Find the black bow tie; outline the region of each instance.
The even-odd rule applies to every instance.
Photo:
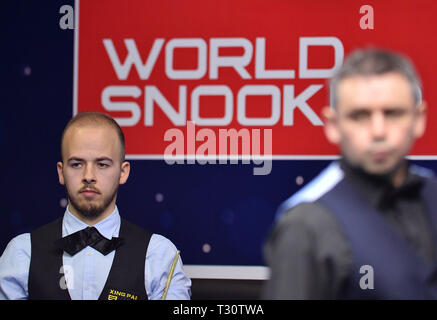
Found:
[[[56,247],[60,248],[72,256],[79,252],[85,247],[90,246],[102,253],[104,255],[108,254],[117,248],[124,243],[122,239],[114,237],[110,240],[106,239],[103,235],[101,235],[95,227],[88,227],[60,239],[55,242]]]

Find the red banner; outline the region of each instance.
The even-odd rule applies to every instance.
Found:
[[[204,155],[225,154],[254,154],[254,150],[266,155],[271,138],[271,152],[275,157],[318,156],[337,155],[336,147],[328,143],[324,135],[321,109],[328,104],[327,80],[342,63],[345,56],[355,48],[373,46],[399,51],[409,56],[415,64],[423,82],[423,95],[429,106],[427,132],[416,144],[412,155],[437,155],[437,115],[434,106],[437,101],[437,93],[433,88],[436,63],[437,42],[434,38],[437,3],[430,1],[367,1],[366,6],[360,1],[343,0],[339,1],[248,1],[203,1],[83,0],[76,3],[75,72],[74,114],[84,111],[99,111],[107,113],[116,119],[125,133],[127,142],[127,155],[136,158],[160,158],[167,152],[179,153],[181,147],[183,154],[193,154],[201,149]],[[182,147],[176,145],[176,140],[182,141]],[[237,147],[232,141],[239,141]]]

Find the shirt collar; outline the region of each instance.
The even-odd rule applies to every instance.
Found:
[[[351,166],[343,157],[340,163],[340,165],[346,176],[352,183],[362,198],[374,208],[383,208],[392,204],[398,196],[405,197],[412,197],[417,196],[424,183],[424,179],[418,175],[414,174],[410,169],[410,164],[406,159],[408,168],[405,180],[401,186],[396,188],[392,185],[390,177],[386,175],[372,175],[365,172],[362,169]]]
[[[114,211],[108,216],[104,219],[93,225],[105,238],[110,239],[119,235],[120,223],[121,219],[116,205]],[[67,206],[64,216],[63,221],[62,233],[63,237],[64,237],[81,230],[89,226],[89,225],[82,221],[72,214]]]

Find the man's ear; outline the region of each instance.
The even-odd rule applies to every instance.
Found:
[[[121,166],[121,173],[119,183],[120,185],[125,184],[129,176],[130,170],[130,163],[126,161],[124,161]]]
[[[59,181],[60,184],[63,185],[65,184],[63,174],[63,163],[61,162],[57,162],[57,169]]]
[[[334,107],[329,106],[323,107],[322,114],[325,123],[324,128],[325,135],[329,142],[333,143],[334,144],[339,144],[340,142],[340,133],[339,131],[337,118],[338,116],[337,112]]]
[[[423,102],[419,104],[416,108],[417,108],[416,113],[417,111],[417,117],[414,129],[414,134],[416,139],[422,137],[425,132],[426,127],[427,115],[427,104],[424,100]]]

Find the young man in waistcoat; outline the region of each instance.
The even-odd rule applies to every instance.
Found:
[[[273,299],[437,299],[436,265],[437,221],[437,183],[431,171],[411,164],[406,159],[416,139],[424,135],[426,120],[426,106],[422,100],[420,81],[411,63],[402,55],[384,50],[366,49],[353,52],[330,81],[331,105],[323,110],[326,138],[340,147],[341,159],[332,163],[313,180],[280,207],[275,225],[271,231],[265,245],[265,258],[271,269],[271,277],[265,287],[264,298]]]
[[[61,145],[62,161],[57,163],[59,182],[66,187],[68,203],[64,216],[29,233],[19,235],[11,240],[0,259],[0,299],[125,300],[161,299],[165,291],[166,299],[189,299],[191,282],[182,269],[182,262],[174,245],[165,237],[151,233],[121,218],[116,204],[118,186],[127,182],[131,166],[125,159],[125,142],[122,130],[112,118],[102,113],[86,112],[79,114],[70,120],[63,132]],[[167,279],[173,268],[170,285],[166,287]]]

